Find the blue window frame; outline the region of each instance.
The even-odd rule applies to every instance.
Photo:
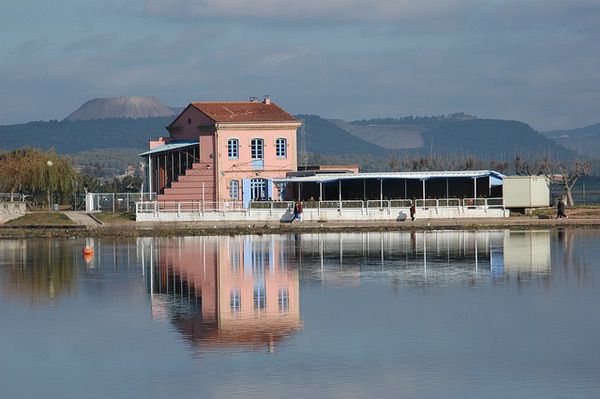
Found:
[[[287,156],[287,140],[284,138],[277,138],[275,143],[276,153],[276,157],[279,158],[286,158]]]
[[[231,179],[229,188],[230,198],[234,200],[240,199],[239,198],[239,181],[237,180],[232,180]]]
[[[264,159],[264,140],[259,138],[256,138],[251,140],[251,159]]]
[[[228,158],[231,159],[238,159],[239,157],[239,140],[235,139],[229,139],[227,144],[228,148]]]

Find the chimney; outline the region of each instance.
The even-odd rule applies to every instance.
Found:
[[[249,98],[249,101],[255,103],[253,102],[257,102],[259,101],[258,98],[259,97],[253,96]]]
[[[264,95],[264,99],[263,102],[265,105],[269,105],[271,104],[271,100],[269,95]]]

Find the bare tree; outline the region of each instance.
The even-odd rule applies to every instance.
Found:
[[[524,157],[519,154],[515,154],[514,163],[515,174],[525,176],[539,175],[548,174],[553,167],[553,163],[547,155],[542,158],[536,159],[528,159]]]
[[[494,170],[501,173],[506,173],[508,170],[509,166],[508,162],[504,161],[501,161],[491,160],[489,164],[489,169]]]
[[[588,175],[591,169],[590,161],[584,160],[574,160],[570,163],[564,162],[557,162],[555,166],[560,173],[558,177],[555,176],[554,180],[561,184],[565,192],[567,199],[567,206],[574,206],[574,201],[572,195],[572,188],[580,177]]]
[[[388,159],[387,164],[388,162],[388,166],[392,172],[396,172],[399,171],[400,162],[399,161],[396,154],[392,154],[392,156]]]

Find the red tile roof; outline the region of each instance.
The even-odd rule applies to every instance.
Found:
[[[229,123],[270,122],[298,122],[298,120],[273,103],[267,104],[263,102],[249,102],[193,102],[190,104],[199,110],[216,122]]]

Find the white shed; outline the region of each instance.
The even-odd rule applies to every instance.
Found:
[[[546,207],[550,206],[550,184],[549,179],[545,176],[505,176],[503,180],[503,195],[505,208],[525,208]]]

